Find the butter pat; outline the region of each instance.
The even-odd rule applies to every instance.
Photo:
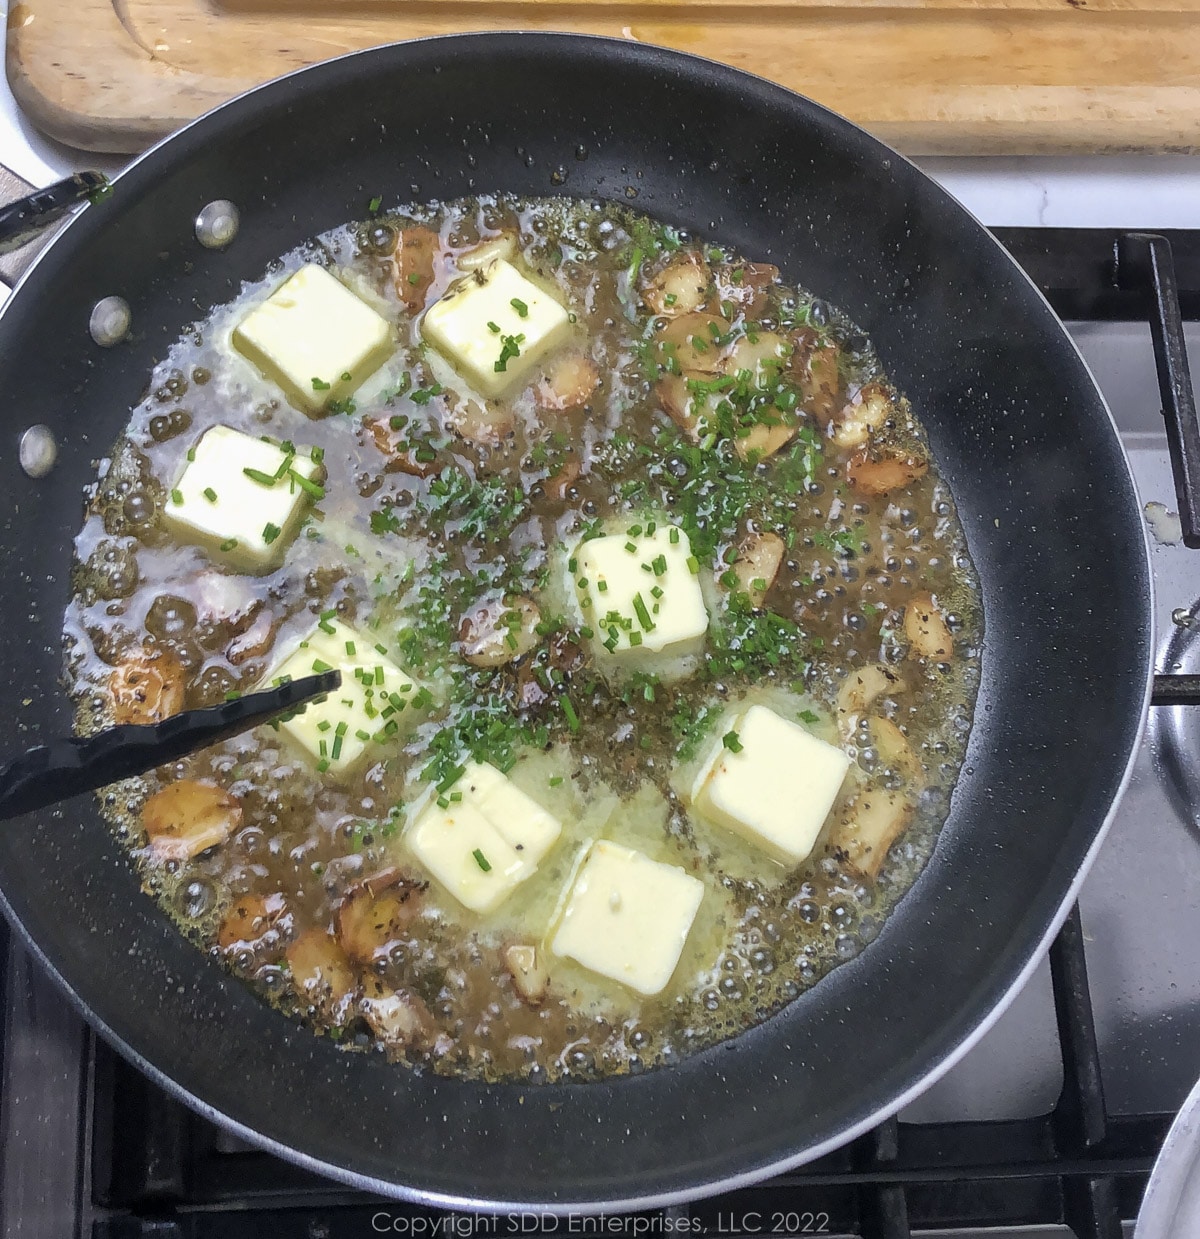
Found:
[[[652,860],[644,854],[609,841],[593,843],[574,880],[550,947],[555,954],[571,958],[590,970],[648,996],[662,992],[672,977],[704,894],[703,884],[680,868]]]
[[[522,882],[529,878],[560,836],[562,824],[500,772],[488,764],[471,762],[451,788],[431,796],[406,834],[409,849],[439,883],[464,906],[479,913],[491,912]]]
[[[379,752],[406,733],[433,702],[428,689],[419,687],[395,662],[376,648],[376,638],[330,619],[320,621],[294,650],[264,676],[258,687],[267,688],[284,677],[294,680],[333,668],[341,672],[342,684],[323,701],[310,703],[303,711],[279,723],[279,728],[310,754],[319,772],[335,778],[348,774],[367,754]]]
[[[311,494],[292,474],[311,483],[321,469],[306,449],[291,453],[272,443],[223,425],[209,428],[189,452],[190,457],[167,498],[163,517],[181,538],[202,544],[233,564],[259,572],[278,564],[296,532]]]
[[[235,347],[283,390],[294,404],[312,414],[321,412],[331,400],[344,400],[393,353],[392,331],[386,320],[320,265],[305,265],[243,319],[232,333]]]
[[[497,396],[523,383],[542,360],[564,342],[570,333],[569,314],[559,302],[527,279],[510,263],[500,258],[454,285],[425,315],[422,330],[427,339],[445,355],[459,373],[483,396]]]
[[[810,853],[841,788],[850,763],[845,753],[762,705],[752,705],[735,719],[730,730],[736,738],[731,749],[725,738],[718,739],[694,782],[691,797],[694,808],[704,817],[735,832],[787,865],[801,863]]]
[[[654,652],[684,653],[698,646],[706,633],[709,619],[687,534],[675,526],[650,523],[631,527],[628,532],[604,536],[579,543],[570,561],[584,628],[592,631],[591,642],[613,655],[639,650]]]

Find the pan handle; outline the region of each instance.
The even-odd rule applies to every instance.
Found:
[[[1200,548],[1200,427],[1187,354],[1173,254],[1169,238],[1157,233],[1127,232],[1119,238],[1116,257],[1118,285],[1142,290],[1147,299],[1161,399],[1177,496],[1183,541],[1190,548]]]
[[[81,171],[39,190],[6,167],[0,164],[0,197],[6,201],[0,208],[0,281],[11,287],[25,271],[53,234],[75,208],[88,201],[94,201],[108,192],[109,178],[97,171]]]

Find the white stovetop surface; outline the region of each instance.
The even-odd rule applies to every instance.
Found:
[[[1175,228],[1200,227],[1200,156],[1097,156],[1089,157],[1014,157],[926,158],[917,162],[986,224],[993,226],[1063,226]],[[21,115],[4,78],[0,80],[0,162],[33,183],[46,184],[74,170],[95,167],[112,175],[128,161],[126,157],[105,157],[73,150],[42,138]],[[8,8],[6,0],[0,0],[0,15]]]

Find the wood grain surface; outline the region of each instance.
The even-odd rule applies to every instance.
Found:
[[[8,14],[7,67],[14,93],[34,124],[57,140],[92,151],[135,152],[233,94],[305,64],[392,40],[464,30],[568,29],[660,44],[718,59],[780,82],[842,113],[910,154],[969,154],[1200,151],[1200,0],[842,0],[575,0],[63,0],[18,0]]]

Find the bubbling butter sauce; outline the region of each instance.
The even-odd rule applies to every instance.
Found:
[[[409,1065],[478,1078],[587,1079],[667,1064],[761,1021],[868,947],[931,855],[961,766],[978,685],[983,612],[961,527],[915,411],[890,384],[867,337],[836,310],[775,270],[610,203],[484,197],[386,212],[335,230],[288,254],[183,335],[160,364],[90,494],[65,624],[68,676],[84,734],[119,719],[150,719],[253,689],[314,624],[334,619],[375,640],[431,695],[428,710],[406,733],[377,742],[345,777],[331,778],[283,731],[265,726],[102,793],[103,810],[155,897],[184,934],[280,1009],[349,1048],[380,1050]],[[808,859],[791,867],[694,810],[689,793],[702,764],[750,702],[764,705],[847,754],[851,769]],[[582,847],[608,838],[693,875],[705,892],[668,985],[647,997],[553,953],[549,942]],[[174,488],[200,435],[218,425],[323,452],[320,494],[272,568],[256,573],[186,540],[166,518]],[[710,620],[701,651],[622,672],[586,635],[568,564],[581,539],[653,522],[686,532]],[[232,332],[254,306],[305,264],[322,265],[391,325],[395,352],[354,391],[308,416],[236,349]],[[424,797],[446,795],[467,759],[491,762],[562,825],[562,835],[533,873],[491,912],[471,913],[412,854],[405,834]],[[422,334],[422,315],[455,283],[501,257],[570,312],[572,339],[500,398],[478,398]],[[211,847],[151,833],[162,791],[176,784],[196,819],[216,823]],[[514,958],[535,966],[520,985]]]

